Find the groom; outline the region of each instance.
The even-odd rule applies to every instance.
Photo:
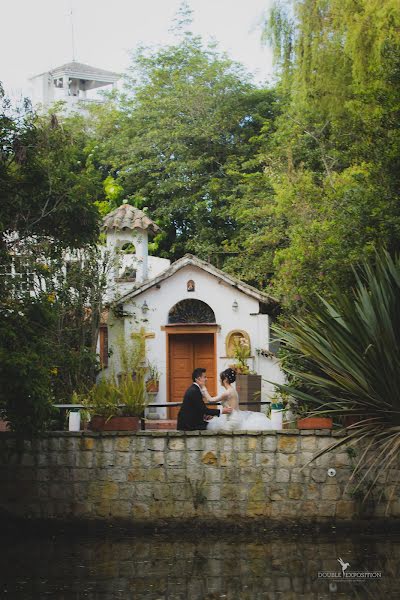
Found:
[[[205,430],[207,427],[206,416],[220,416],[221,413],[228,414],[232,412],[232,407],[227,407],[215,409],[208,408],[203,401],[201,390],[205,385],[207,380],[206,369],[202,368],[196,368],[192,374],[193,384],[185,391],[183,402],[178,414],[177,429],[185,431],[196,430]]]

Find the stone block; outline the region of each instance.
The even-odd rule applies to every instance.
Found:
[[[219,463],[220,467],[224,467],[233,466],[235,461],[235,454],[230,452],[222,452],[220,456],[220,460]]]
[[[147,518],[150,514],[150,510],[148,504],[139,501],[132,503],[131,516],[134,520],[140,520],[144,518]]]
[[[111,502],[108,500],[103,500],[100,502],[96,502],[93,506],[93,513],[95,517],[108,519],[111,515]]]
[[[302,452],[303,451],[310,452],[314,452],[317,448],[317,438],[314,436],[309,436],[307,437],[302,437],[300,440],[300,444]]]
[[[168,451],[166,455],[166,464],[169,466],[183,466],[184,464],[185,455],[184,452],[180,451]]]
[[[332,484],[334,485],[327,485],[322,487],[321,494],[321,498],[324,500],[337,500],[341,498],[342,493],[340,488],[338,485]]]
[[[269,452],[275,452],[277,448],[277,437],[275,436],[263,436],[262,441],[262,450]]]
[[[129,452],[130,450],[130,445],[131,441],[130,437],[118,437],[115,442],[115,451],[120,452]]]
[[[127,480],[127,476],[129,471],[126,468],[120,467],[112,469],[112,470],[108,475],[109,479],[112,480],[116,482],[126,482]]]
[[[349,455],[345,452],[339,452],[333,454],[334,460],[333,460],[335,469],[336,468],[345,467],[347,467],[351,465],[351,461]]]
[[[151,484],[143,482],[138,482],[135,484],[136,492],[136,496],[140,501],[144,499],[149,500],[152,498],[153,490],[154,488],[154,484]]]
[[[268,498],[272,501],[278,501],[278,502],[286,499],[287,497],[287,487],[285,486],[271,485],[271,486],[268,491]]]
[[[154,451],[159,452],[164,452],[166,448],[167,443],[167,439],[165,437],[163,438],[153,437],[155,438],[148,438],[146,441],[146,450]],[[182,440],[178,440],[170,439],[172,440],[168,440],[168,447],[171,448],[170,442],[178,442]]]
[[[221,487],[218,485],[205,485],[204,488],[205,495],[208,501],[217,501],[221,500]]]
[[[115,461],[115,465],[119,467],[129,467],[130,465],[131,458],[130,454],[126,451],[119,451],[114,454],[116,454]],[[126,438],[122,438],[120,439],[124,439]]]
[[[251,452],[252,451],[260,450],[260,448],[261,442],[259,437],[249,437],[247,440],[247,450]]]
[[[114,466],[115,462],[115,454],[112,452],[97,452],[95,456],[95,463],[97,467],[103,468],[110,467]]]
[[[202,436],[203,446],[204,451],[208,452],[212,452],[215,454],[217,453],[219,446],[219,437],[214,435],[213,437],[206,437]]]
[[[201,462],[206,465],[214,465],[218,464],[218,460],[217,456],[214,452],[210,451],[209,451],[207,452],[206,452],[202,455]]]
[[[259,452],[255,453],[255,465],[259,467],[267,467],[271,468],[275,466],[275,455],[274,453],[266,452]]]
[[[76,463],[79,468],[92,468],[94,465],[94,454],[91,452],[83,452],[81,451],[77,453],[77,459]]]
[[[163,467],[155,467],[157,468],[152,468],[147,470],[146,472],[147,480],[151,482],[164,482],[166,481],[166,477],[165,472]]]
[[[320,486],[315,483],[308,483],[305,487],[305,494],[307,499],[310,500],[315,500],[319,499],[321,494],[321,490]]]
[[[278,469],[283,468],[287,468],[289,469],[297,465],[297,455],[295,454],[277,454],[277,465]]]
[[[100,440],[100,444],[101,450],[105,453],[112,453],[114,450],[115,441],[114,437],[105,437]]]
[[[181,468],[177,467],[179,468],[175,468],[171,469],[171,468],[167,469],[166,474],[166,475],[168,482],[174,483],[178,483],[185,482],[187,476],[187,472],[185,468],[183,467]],[[190,473],[189,474],[192,478],[193,474]]]
[[[139,467],[133,467],[127,471],[127,481],[130,482],[145,481],[146,479],[146,471]]]
[[[199,436],[197,437],[188,437],[186,440],[186,447],[189,452],[192,451],[201,451],[203,448],[203,439]]]
[[[278,435],[277,451],[284,453],[293,453],[297,452],[298,446],[298,436],[288,435]]]
[[[261,472],[261,477],[262,481],[269,483],[276,481],[276,470],[272,468],[263,468]]]
[[[223,436],[219,439],[219,443],[220,449],[221,451],[229,453],[233,452],[233,438],[230,436]]]
[[[312,480],[316,482],[322,483],[326,481],[327,477],[327,470],[324,468],[312,468],[311,471],[310,475]]]
[[[293,467],[290,472],[290,481],[293,483],[303,483],[307,478],[307,474],[306,474],[298,467]]]
[[[322,517],[334,517],[335,515],[336,507],[336,503],[335,502],[327,501],[321,501],[321,499],[318,503],[318,515]]]
[[[254,456],[252,453],[248,452],[239,452],[237,455],[237,463],[238,467],[245,467],[252,466],[254,463]]]
[[[316,438],[318,450],[325,449],[329,447],[329,446],[333,446],[333,444],[337,442],[330,437],[319,437],[317,438]]]
[[[293,500],[299,500],[303,497],[304,493],[304,488],[301,484],[297,483],[290,483],[288,487],[288,498],[292,499]]]
[[[251,502],[255,503],[260,502],[265,502],[266,498],[267,498],[265,484],[261,481],[258,482],[250,486],[248,490],[248,501]]]
[[[80,450],[86,451],[90,451],[94,449],[95,447],[95,439],[90,437],[82,437],[80,441]]]
[[[185,439],[181,439],[179,438],[175,439],[171,438],[173,439],[168,439],[168,449],[174,451],[183,451],[187,448],[185,444],[186,440]],[[156,440],[159,441],[164,441],[162,440]]]
[[[245,515],[251,517],[265,517],[267,518],[271,516],[272,509],[271,504],[263,502],[249,502],[247,505]]]
[[[207,466],[207,468],[205,471],[205,480],[209,483],[213,483],[220,482],[221,480],[221,472],[220,468],[211,466]]]
[[[136,488],[134,483],[121,483],[119,486],[119,496],[118,494],[119,499],[124,500],[134,500],[136,497]]]
[[[289,482],[290,478],[290,474],[289,470],[280,468],[280,469],[277,470],[276,475],[276,482],[279,483],[285,483]]]
[[[287,501],[275,502],[271,503],[271,518],[278,520],[281,520],[287,518],[295,518],[300,512],[300,502],[291,501]]]
[[[165,464],[165,454],[162,452],[155,451],[157,452],[152,452],[151,458],[152,464],[153,465],[157,466],[161,466]]]

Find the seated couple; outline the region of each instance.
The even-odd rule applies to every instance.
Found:
[[[207,376],[205,368],[196,368],[192,375],[193,384],[186,390],[181,408],[178,414],[177,429],[185,431],[198,430],[218,431],[223,430],[245,430],[260,431],[273,429],[271,420],[262,413],[240,410],[237,391],[232,385],[236,379],[236,374],[234,370],[229,368],[220,373],[221,384],[225,389],[221,394],[215,397],[211,397],[206,387]],[[204,402],[218,402],[222,403],[222,408],[209,408]]]

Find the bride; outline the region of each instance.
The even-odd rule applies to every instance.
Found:
[[[274,429],[271,419],[262,413],[249,411],[241,411],[239,408],[239,401],[237,391],[232,385],[236,379],[236,373],[231,367],[220,373],[221,384],[226,389],[221,394],[215,397],[211,397],[206,387],[201,388],[203,399],[208,402],[221,402],[223,407],[229,406],[233,409],[231,414],[222,414],[218,417],[213,418],[208,422],[207,431],[231,430],[250,430],[255,431],[270,430]]]

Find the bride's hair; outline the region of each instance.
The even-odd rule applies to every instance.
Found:
[[[236,373],[233,368],[228,368],[220,373],[221,382],[222,382],[226,379],[229,383],[234,383],[236,380]]]

